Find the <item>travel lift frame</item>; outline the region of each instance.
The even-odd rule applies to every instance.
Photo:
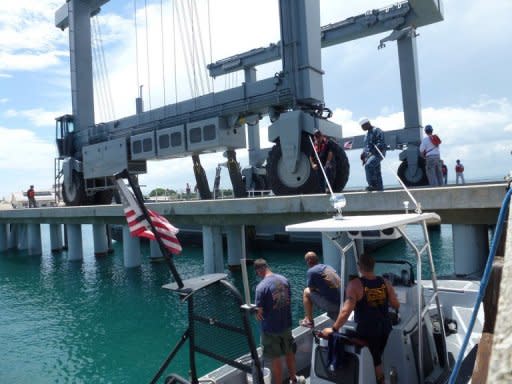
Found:
[[[72,114],[56,118],[56,137],[59,154],[56,160],[56,185],[62,181],[63,199],[67,205],[100,204],[111,202],[113,190],[112,176],[126,168],[133,175],[146,173],[146,161],[192,156],[195,176],[201,198],[211,198],[211,192],[198,155],[205,153],[224,151],[232,163],[235,150],[246,147],[246,125],[248,126],[250,167],[257,173],[262,174],[262,164],[266,160],[266,180],[276,195],[319,192],[318,178],[309,165],[311,146],[307,137],[317,129],[336,139],[342,139],[342,127],[327,120],[331,113],[324,105],[321,60],[321,48],[391,30],[392,34],[381,42],[397,39],[405,125],[403,129],[384,132],[390,149],[403,149],[399,173],[410,186],[424,182],[425,174],[419,163],[418,145],[421,139],[421,118],[415,28],[443,20],[441,0],[410,0],[372,11],[320,28],[320,0],[279,0],[281,42],[209,64],[210,75],[214,77],[238,70],[244,70],[246,80],[240,86],[178,102],[144,112],[141,96],[136,100],[136,114],[109,122],[95,123],[90,19],[110,0],[69,0],[55,13],[55,25],[62,30],[69,29],[72,106]],[[282,71],[271,78],[256,80],[255,67],[278,59],[282,60]],[[259,149],[259,120],[267,114],[270,118],[268,139],[276,144],[270,149]],[[241,191],[243,183],[239,167],[229,167],[235,191]],[[363,135],[352,138],[354,150],[363,146]],[[334,188],[340,192],[348,180],[348,173]],[[348,161],[343,152],[340,168],[348,170]],[[246,173],[246,185],[251,186],[253,170]]]

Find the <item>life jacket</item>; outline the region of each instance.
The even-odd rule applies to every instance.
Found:
[[[457,164],[455,167],[455,171],[458,173],[460,173],[464,171],[464,166],[461,164]]]
[[[440,145],[442,141],[441,140],[437,135],[434,134],[430,136],[430,140],[431,142],[434,146],[438,146]]]
[[[27,193],[28,198],[32,199],[33,198],[35,197],[35,191],[33,190],[28,190]]]

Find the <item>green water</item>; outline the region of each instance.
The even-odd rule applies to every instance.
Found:
[[[50,251],[48,226],[42,225],[43,256],[28,256],[25,252],[9,251],[0,255],[0,383],[148,383],[186,328],[186,305],[179,302],[175,294],[160,288],[170,280],[167,265],[148,263],[149,248],[142,246],[143,263],[140,268],[126,269],[123,265],[122,243],[114,243],[114,253],[104,258],[94,258],[91,226],[83,227],[84,260],[76,262],[68,262],[66,252],[53,255]],[[249,258],[265,257],[275,272],[283,274],[290,279],[293,292],[293,319],[296,324],[302,315],[301,295],[305,278],[304,252],[265,251],[248,253]],[[431,232],[433,251],[439,257],[434,261],[439,275],[452,272],[452,249],[451,226],[442,226],[440,231]],[[175,259],[177,268],[184,279],[203,274],[201,248],[185,247],[183,254]],[[379,249],[378,258],[400,258],[408,249],[401,240]],[[186,347],[177,357],[167,372],[176,372],[187,377],[187,352]],[[202,374],[216,367],[217,363],[205,358],[198,358],[198,373]],[[234,285],[241,287],[239,272],[232,274],[226,271]],[[252,295],[257,282],[250,271],[250,282]],[[412,231],[411,238],[417,238],[420,231]],[[411,252],[405,257],[414,262]]]

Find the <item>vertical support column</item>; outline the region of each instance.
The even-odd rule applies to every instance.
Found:
[[[243,225],[234,225],[226,227],[227,243],[227,249],[228,267],[236,266],[240,266],[240,259],[245,257],[245,229]]]
[[[452,224],[452,232],[454,252],[454,270],[456,275],[460,276],[464,276],[469,274],[481,272],[485,265],[489,250],[488,233],[488,229],[487,225],[478,225]]]
[[[11,224],[9,225],[8,238],[8,249],[13,249],[17,247],[17,246],[18,224]]]
[[[401,86],[405,128],[416,128],[421,127],[422,123],[421,111],[420,92],[418,65],[418,60],[416,44],[416,38],[413,30],[412,32],[397,40]]]
[[[162,253],[159,245],[157,241],[150,240],[150,257],[151,261],[155,261],[159,260],[163,258],[163,254]]]
[[[128,225],[123,225],[123,254],[124,266],[127,268],[139,267],[141,264],[140,241],[138,237],[131,237]]]
[[[29,255],[42,255],[42,251],[41,232],[40,224],[34,223],[30,223],[32,224],[27,224],[27,243],[28,243],[27,247]]]
[[[402,97],[404,120],[404,127],[412,132],[414,136],[409,136],[409,141],[406,150],[400,154],[400,160],[407,160],[408,166],[406,172],[407,177],[411,180],[415,179],[418,168],[418,158],[419,152],[417,144],[421,141],[421,130],[422,122],[420,96],[420,91],[418,65],[418,61],[415,32],[412,30],[407,35],[397,40]]]
[[[107,224],[106,227],[107,245],[108,253],[113,253],[114,251],[112,244],[112,226],[109,224]]]
[[[79,261],[83,259],[82,235],[81,226],[80,224],[67,224],[66,228],[68,248],[68,260],[73,261]]]
[[[17,235],[17,241],[16,248],[19,250],[27,250],[28,248],[27,235],[27,224],[18,224],[17,227],[18,230]]]
[[[60,224],[50,224],[49,228],[50,234],[50,241],[51,251],[54,252],[58,252],[62,251],[63,247],[63,242],[62,225]]]
[[[105,224],[93,224],[93,232],[94,248],[94,252],[95,256],[106,256],[108,252],[107,231]]]
[[[3,252],[7,250],[8,248],[8,225],[6,224],[0,224],[0,252]]]
[[[219,226],[203,226],[202,233],[203,231],[203,248],[204,266],[204,270],[205,274],[216,273],[220,273],[224,272],[223,257],[222,234]]]

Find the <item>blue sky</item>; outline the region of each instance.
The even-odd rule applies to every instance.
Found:
[[[485,178],[501,178],[512,169],[512,107],[511,82],[512,53],[510,49],[512,2],[508,0],[495,0],[491,2],[444,0],[445,21],[418,29],[418,49],[423,125],[430,124],[443,141],[441,153],[449,167],[449,183],[454,181],[453,165],[458,157],[465,164],[467,181]],[[0,1],[0,176],[0,197],[8,198],[13,191],[26,190],[31,183],[38,189],[47,189],[52,185],[54,176],[55,136],[54,117],[71,112],[68,34],[54,27],[54,13],[65,0],[21,0],[17,2]],[[98,101],[96,105],[96,122],[134,114],[134,100],[138,92],[137,79],[143,85],[145,105],[155,107],[192,97],[181,51],[174,57],[172,46],[180,43],[172,38],[177,29],[172,27],[170,1],[148,0],[146,10],[142,0],[135,1],[137,13],[134,18],[134,1],[110,0],[98,17],[113,103],[109,105]],[[383,130],[403,128],[402,109],[396,43],[388,43],[385,49],[377,50],[378,43],[387,33],[324,49],[322,53],[326,105],[334,111],[333,120],[342,124],[345,137],[362,133],[356,122],[364,115]],[[208,0],[197,0],[206,54],[206,63],[279,41],[277,0],[217,0],[209,2],[210,23],[207,22]],[[140,178],[147,190],[157,187],[184,189],[187,182],[194,184],[191,160],[187,158],[148,163],[149,173]],[[321,0],[321,17],[323,26],[391,3],[384,0]],[[348,186],[364,186],[364,174],[355,151],[349,153],[351,171]],[[392,171],[398,167],[397,152],[388,153],[383,170],[384,184],[396,184]],[[212,186],[216,164],[225,160],[219,153],[201,157]],[[216,79],[212,87],[216,91],[239,84],[243,79],[243,74]],[[279,62],[258,68],[258,78],[270,77],[279,69]],[[237,151],[242,167],[248,164],[246,151]],[[261,135],[265,147],[267,122],[263,121]],[[224,172],[222,185],[229,188],[228,177]],[[160,15],[161,3],[166,18],[162,24]]]

